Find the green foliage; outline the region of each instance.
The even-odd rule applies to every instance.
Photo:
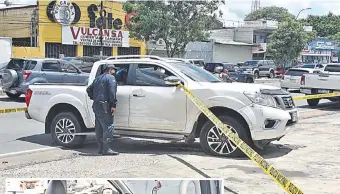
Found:
[[[287,18],[290,19],[295,18],[295,16],[289,13],[288,10],[288,9],[281,7],[272,6],[268,7],[265,7],[258,10],[252,13],[248,14],[244,20],[245,21],[254,21],[262,19],[266,20],[270,20],[274,21],[281,22],[285,21]]]
[[[287,21],[283,22],[279,25],[277,30],[270,36],[271,41],[268,46],[268,52],[273,58],[277,64],[285,64],[290,61],[294,60],[300,53],[303,49],[306,44],[311,38],[310,36],[315,35],[315,32],[308,33],[304,31],[303,26],[297,21],[293,19],[287,19]]]
[[[136,1],[128,1],[123,4],[123,9],[129,13],[132,12],[136,12],[136,15],[131,23],[131,25],[127,26],[130,32],[130,36],[136,39],[145,41],[162,39],[165,43],[168,57],[172,57],[179,54],[182,54],[185,50],[186,45],[190,42],[201,41],[205,40],[209,37],[209,33],[207,31],[211,26],[213,20],[216,20],[217,16],[216,12],[220,4],[225,2],[216,0],[212,1],[159,1],[153,0],[155,1],[144,1],[140,2]],[[218,13],[221,17],[221,12]]]
[[[317,15],[309,15],[306,19],[302,19],[300,20],[303,25],[309,26],[313,26],[313,31],[314,29],[317,33],[317,36],[320,37],[328,37],[337,34],[339,31],[340,33],[340,16],[329,13],[329,14],[321,16]]]
[[[335,44],[340,45],[340,32],[337,32],[337,33],[328,37],[328,38],[332,40]]]

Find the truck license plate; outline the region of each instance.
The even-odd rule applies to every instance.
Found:
[[[331,92],[328,90],[318,90],[318,93],[325,94],[327,94]]]
[[[296,122],[298,120],[297,116],[297,112],[296,111],[294,112],[289,113],[291,114],[291,118],[292,122]]]
[[[311,90],[309,89],[300,89],[300,92],[306,94],[311,94]]]

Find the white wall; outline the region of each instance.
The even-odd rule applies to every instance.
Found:
[[[242,46],[232,45],[220,44],[216,44],[214,45],[213,58],[213,62],[227,62],[234,63],[243,62],[247,60],[251,60],[252,58],[252,47],[250,46]]]

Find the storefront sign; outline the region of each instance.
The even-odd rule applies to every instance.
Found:
[[[101,46],[100,40],[101,34],[100,29],[96,28],[80,27],[67,26],[63,26],[62,29],[62,44],[75,45],[99,46]],[[129,47],[129,32],[127,31],[115,30],[107,29],[103,29],[102,38],[103,36],[103,46],[108,47]]]
[[[105,11],[107,10],[100,11],[100,10],[97,5],[91,4],[88,8],[88,16],[90,19],[90,26],[91,28],[95,28],[95,27],[99,28],[103,27],[103,29],[111,29],[120,30],[123,26],[123,21],[119,18],[114,18],[112,13]],[[103,23],[102,25],[102,21],[103,20]],[[101,17],[102,15],[103,19],[102,18]],[[98,14],[98,18],[97,16]]]
[[[53,1],[48,4],[47,11],[47,17],[53,22],[59,23],[62,25],[67,25],[74,24],[80,21],[81,13],[79,6],[75,3],[70,2],[66,0],[59,0],[57,1]]]

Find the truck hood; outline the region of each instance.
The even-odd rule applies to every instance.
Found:
[[[228,83],[224,82],[220,83],[213,83],[204,82],[200,83],[203,87],[205,89],[210,89],[217,90],[223,92],[229,92],[227,91],[234,92],[238,92],[242,93],[247,92],[258,92],[262,91],[262,93],[270,94],[275,95],[273,94],[280,95],[287,95],[288,92],[285,91],[280,88],[272,86],[265,85],[259,84],[239,83],[238,82]]]

